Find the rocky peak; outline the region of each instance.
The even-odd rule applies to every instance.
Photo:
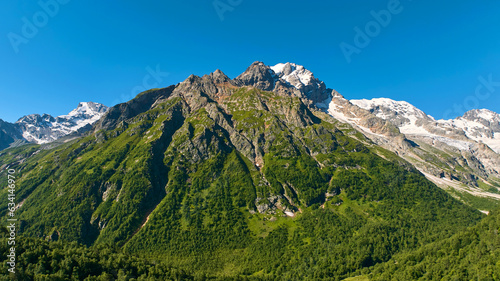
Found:
[[[271,68],[278,77],[286,82],[286,83],[300,91],[302,95],[316,103],[324,101],[330,97],[331,91],[326,88],[324,82],[314,77],[314,74],[303,66],[292,63],[286,62],[288,63],[280,63],[276,65],[271,67]]]
[[[71,111],[67,116],[80,117],[93,117],[93,116],[105,113],[109,108],[105,105],[93,102],[81,102],[77,107],[77,108]]]
[[[196,83],[196,82],[201,80],[201,77],[200,77],[196,75],[192,74],[182,82],[180,83],[181,85],[186,84],[191,84]]]
[[[499,114],[494,112],[487,109],[474,109],[469,111],[468,111],[461,117],[468,120],[473,121],[478,119],[482,119],[492,121],[500,121],[500,116]]]
[[[38,126],[36,125],[41,125],[47,123],[53,122],[56,120],[51,115],[47,114],[40,115],[38,114],[30,114],[32,115],[27,115],[20,118],[16,123],[21,123],[33,125]]]
[[[213,82],[218,84],[222,83],[226,83],[231,81],[231,79],[220,70],[218,68],[217,70],[209,75],[209,76],[213,81]]]
[[[252,86],[259,89],[267,91],[272,91],[275,87],[275,75],[271,68],[262,62],[255,62],[247,68],[247,70],[234,79],[237,85],[242,86]]]
[[[222,98],[229,96],[231,93],[231,88],[236,86],[236,82],[232,80],[220,70],[218,69],[211,74],[200,77],[193,75],[181,83],[177,85],[172,93],[173,96],[181,97],[189,106],[191,110],[196,110],[206,105],[209,100],[213,100],[218,101]]]
[[[266,65],[262,62],[254,62],[246,71],[234,79],[237,86],[252,86],[259,89],[267,91],[273,91],[281,95],[288,95],[295,96],[307,99],[312,103],[322,102],[330,97],[330,90],[328,90],[323,82],[314,77],[313,73],[302,66],[292,63],[281,63],[271,67]]]
[[[465,113],[462,117],[458,117],[457,120],[476,122],[482,125],[486,128],[492,129],[492,132],[500,132],[500,115],[492,111],[485,109],[474,109],[476,110],[471,110]]]

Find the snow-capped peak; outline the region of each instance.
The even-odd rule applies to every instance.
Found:
[[[426,114],[421,110],[406,101],[397,101],[387,98],[375,98],[370,100],[366,99],[350,100],[352,104],[369,111],[376,116],[389,121],[398,127],[402,134],[437,139],[461,150],[468,150],[472,142],[481,142],[486,144],[492,149],[500,154],[500,115],[489,110],[483,109],[473,110],[466,112],[463,116],[450,120],[440,120],[436,121],[433,117]],[[335,110],[335,106],[330,106],[330,110]]]
[[[106,113],[109,108],[101,104],[92,102],[81,102],[76,109],[72,110],[69,114],[56,117],[55,118],[47,114],[42,115],[34,114],[22,117],[15,123],[20,129],[24,138],[30,142],[41,144],[51,142],[74,132],[80,131],[85,128],[88,128],[102,117]]]
[[[370,100],[366,99],[361,99],[359,100],[353,99],[349,101],[354,104],[362,108],[373,112],[377,116],[384,119],[388,119],[389,116],[386,116],[387,113],[391,114],[396,113],[395,115],[402,116],[409,119],[418,119],[422,118],[426,119],[429,118],[434,119],[429,116],[419,109],[411,104],[405,101],[397,101],[387,98],[374,98]],[[386,112],[389,110],[391,112]]]
[[[283,79],[292,85],[296,88],[299,89],[310,84],[311,80],[313,80],[314,76],[312,72],[304,68],[304,66],[295,64],[296,63],[292,63],[286,62],[288,63],[278,63],[277,65],[269,67],[275,72],[275,74],[279,77]]]
[[[438,123],[443,126],[446,126],[463,131],[467,137],[473,140],[487,144],[492,149],[498,153],[500,153],[500,115],[492,111],[485,109],[476,109],[466,112],[464,115],[451,120],[438,120]]]
[[[365,99],[357,100],[350,100],[350,102],[360,107],[369,111],[378,117],[389,121],[398,127],[403,134],[412,134],[425,135],[429,133],[423,125],[428,122],[433,122],[435,121],[433,117],[427,115],[422,111],[409,103],[405,101],[397,101],[387,98],[376,98],[369,100]]]
[[[301,65],[296,64],[287,62],[288,63],[279,63],[274,66],[270,66],[269,72],[272,74],[275,81],[280,80],[285,83],[293,87],[298,90],[306,96],[311,100],[316,103],[320,102],[325,102],[330,96],[330,92],[326,88],[325,84],[320,80],[314,77],[313,73]]]
[[[101,104],[92,102],[81,102],[76,109],[72,110],[67,116],[88,116],[101,115],[107,111],[108,107],[105,106]]]
[[[499,114],[487,109],[474,109],[465,113],[462,117],[458,117],[458,119],[463,118],[472,121],[477,120],[481,120],[481,119],[488,122],[500,122],[500,116]]]

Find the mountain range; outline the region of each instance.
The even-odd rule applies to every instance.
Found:
[[[44,144],[52,142],[71,134],[80,134],[90,130],[93,124],[103,116],[109,108],[99,103],[89,102],[81,102],[76,109],[72,110],[69,114],[56,117],[46,114],[41,115],[35,114],[24,116],[14,123],[10,123],[0,120],[0,150],[13,146],[17,146],[28,143]]]
[[[256,62],[245,72],[232,81],[235,86],[249,85],[265,91],[271,91],[301,98],[309,106],[314,106],[326,112],[336,119],[352,126],[376,144],[394,152],[411,163],[430,180],[456,197],[479,209],[487,211],[497,205],[500,195],[498,188],[500,183],[500,114],[484,109],[470,110],[460,117],[449,120],[437,120],[407,102],[381,98],[357,100],[348,100],[334,90],[326,88],[325,83],[315,77],[313,73],[302,66],[292,63],[281,63],[274,66],[267,66],[260,62]],[[110,109],[104,105],[92,102],[81,102],[78,107],[67,115],[53,117],[47,114],[40,115],[34,114],[22,117],[14,124],[0,121],[0,149],[29,143],[44,144],[49,143],[69,135],[78,136],[88,131]],[[119,106],[109,115],[120,114],[125,109]],[[224,75],[219,70],[214,75]]]
[[[232,80],[219,69],[202,77],[191,75],[184,82],[164,88],[147,90],[130,101],[108,108],[102,107],[102,117],[81,117],[80,124],[92,124],[86,132],[49,147],[33,143],[0,151],[0,180],[7,181],[6,169],[13,169],[18,172],[16,216],[19,222],[19,236],[30,238],[35,248],[58,261],[50,264],[27,248],[20,256],[20,261],[33,263],[23,273],[27,280],[41,273],[46,278],[89,280],[139,279],[174,275],[187,280],[342,280],[360,275],[373,279],[415,280],[428,277],[472,280],[485,278],[498,265],[495,230],[498,183],[498,154],[495,150],[498,115],[484,110],[468,112],[462,117],[449,121],[438,121],[407,103],[383,99],[349,101],[319,80],[303,66],[287,63],[271,67],[257,61]],[[456,256],[459,250],[466,247],[483,254],[467,257],[477,261],[483,271],[468,263],[457,263],[446,268],[444,256]],[[0,217],[8,214],[7,188],[0,192]],[[418,257],[432,249],[437,253],[431,261],[439,261],[440,267]],[[461,237],[494,237],[479,246]],[[111,256],[119,256],[120,268],[109,262]],[[35,124],[56,122],[40,116]],[[104,258],[95,261],[95,254],[105,249]],[[50,139],[39,133],[31,141]],[[493,211],[490,219],[478,211]],[[142,263],[128,256],[145,258]],[[64,249],[47,251],[51,246]],[[451,242],[453,251],[446,248]],[[395,267],[399,260],[406,262]]]
[[[437,185],[449,191],[456,197],[479,208],[490,209],[497,205],[496,201],[500,198],[500,193],[498,189],[500,180],[500,156],[498,152],[499,141],[498,127],[500,118],[498,114],[485,109],[468,111],[461,117],[451,120],[437,120],[407,102],[390,100],[386,98],[367,100],[353,100],[349,101],[339,94],[335,92],[327,110],[335,118],[353,126],[377,144],[396,153],[419,169],[426,177]]]

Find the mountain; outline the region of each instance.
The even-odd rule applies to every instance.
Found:
[[[485,109],[468,111],[461,117],[451,120],[439,120],[437,121],[409,103],[402,101],[395,101],[385,98],[379,98],[370,100],[351,100],[352,103],[373,113],[378,117],[389,121],[397,126],[403,134],[410,135],[435,136],[441,136],[451,139],[462,140],[465,142],[473,142],[484,143],[497,153],[500,153],[500,115],[494,112]],[[470,144],[449,141],[450,145],[455,146],[462,150],[469,149]]]
[[[34,143],[41,144],[50,143],[63,137],[75,133],[82,133],[89,130],[95,122],[101,118],[107,111],[108,107],[98,103],[90,102],[81,102],[76,109],[72,110],[69,114],[56,117],[46,114],[41,115],[37,114],[28,115],[21,118],[13,124],[6,122],[0,121],[0,150],[18,144]]]
[[[19,235],[63,243],[78,242],[89,247],[90,253],[81,255],[95,258],[97,249],[117,247],[126,255],[137,255],[154,261],[158,260],[187,272],[197,280],[341,280],[390,260],[394,256],[449,237],[479,222],[485,215],[455,199],[430,181],[406,160],[378,145],[348,124],[343,123],[324,112],[317,104],[324,105],[333,92],[317,81],[311,73],[296,65],[272,67],[256,61],[243,73],[232,80],[219,70],[201,77],[192,75],[177,85],[143,92],[129,102],[117,105],[108,110],[85,135],[49,149],[36,145],[5,149],[0,154],[0,180],[7,180],[6,168],[17,170],[16,193]],[[104,267],[114,279],[119,275],[108,262],[104,264],[77,257],[83,262],[73,272],[59,270],[57,263],[35,269],[45,276],[76,279],[97,278],[94,274]],[[373,124],[381,134],[400,137],[398,128],[366,111],[367,124]],[[7,188],[0,191],[0,217],[8,214]],[[155,269],[129,270],[129,278],[146,279]],[[401,144],[412,144],[402,137]],[[47,244],[41,243],[40,248],[47,249]]]
[[[15,125],[4,121],[0,119],[0,150],[4,149],[10,146],[10,145],[20,141],[23,139],[22,136],[21,132],[17,129]]]
[[[331,89],[326,89],[325,84],[321,81],[314,77],[313,73],[302,66],[291,63],[280,64],[270,67],[261,62],[255,62],[243,73],[234,79],[235,85],[240,86],[252,86],[258,89],[266,91],[274,91],[274,92],[302,98],[307,103],[315,103],[323,101],[330,96]]]
[[[486,109],[476,110],[471,110],[467,112],[461,117],[451,120],[439,120],[438,122],[445,127],[450,127],[462,130],[468,138],[487,145],[493,150],[498,153],[500,153],[500,116],[499,114]]]
[[[323,101],[329,97],[332,90],[326,89],[324,82],[314,77],[313,73],[302,66],[292,63],[281,63],[271,67],[274,72],[279,78],[284,80],[290,85],[291,85],[306,95],[308,99],[312,100],[314,102],[319,102]]]
[[[328,112],[334,117],[343,122],[349,123],[376,143],[394,152],[414,165],[429,179],[458,198],[482,210],[492,210],[497,206],[500,198],[500,156],[496,150],[500,144],[498,137],[500,115],[487,110],[475,110],[467,112],[461,117],[451,120],[436,120],[411,104],[403,101],[396,101],[385,98],[378,98],[370,100],[348,100],[336,92],[328,105]]]

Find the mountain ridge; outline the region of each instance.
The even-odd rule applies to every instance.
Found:
[[[485,215],[453,198],[428,180],[409,162],[375,143],[360,132],[320,110],[307,95],[313,93],[270,75],[269,67],[256,63],[243,75],[232,81],[219,70],[201,77],[192,75],[177,85],[143,92],[129,102],[112,107],[85,135],[49,149],[36,145],[8,149],[0,152],[0,166],[18,170],[17,195],[20,205],[16,212],[20,225],[19,234],[63,243],[75,241],[92,248],[104,245],[117,245],[127,253],[147,256],[165,260],[200,277],[282,280],[341,280],[356,272],[387,261],[396,254],[445,238],[479,221]],[[380,125],[381,132],[401,136],[396,126],[365,111],[369,124]],[[6,216],[8,203],[5,188],[0,195],[0,216]],[[7,177],[4,168],[0,173],[1,181]],[[275,91],[261,90],[271,85]]]
[[[92,125],[103,116],[108,109],[108,107],[98,103],[90,102],[80,102],[77,107],[68,114],[55,117],[48,114],[34,114],[26,115],[18,119],[15,123],[0,121],[0,150],[12,146],[16,146],[29,143],[42,144],[46,144],[57,140],[71,134],[80,134],[90,130]]]
[[[487,110],[472,110],[455,119],[449,120],[436,120],[411,104],[405,102],[382,98],[355,100],[349,101],[340,95],[329,104],[329,113],[340,120],[356,127],[376,143],[396,153],[413,164],[432,181],[461,199],[470,202],[469,194],[488,201],[486,205],[479,203],[476,207],[488,205],[487,209],[491,209],[493,205],[498,205],[499,195],[500,155],[494,150],[500,142],[495,135],[498,130],[498,114]],[[383,120],[390,123],[398,129],[399,133],[410,145],[401,145],[401,137],[382,134],[377,130],[366,125],[366,121],[373,118]],[[355,116],[363,112],[367,116],[359,118]],[[483,117],[491,118],[486,121]]]
[[[303,66],[293,63],[280,63],[273,66],[269,66],[257,60],[233,80],[218,69],[201,77],[192,75],[182,82],[163,89],[146,91],[130,101],[112,107],[107,111],[89,117],[90,122],[79,132],[106,130],[128,125],[126,120],[133,116],[154,108],[157,103],[174,95],[184,98],[191,108],[203,107],[206,103],[200,103],[189,97],[189,91],[201,91],[206,95],[203,99],[219,101],[228,97],[232,88],[249,86],[266,91],[271,91],[282,96],[298,97],[305,105],[320,109],[342,122],[347,123],[379,145],[396,153],[414,165],[432,181],[443,188],[452,190],[452,194],[459,193],[459,198],[465,197],[464,192],[476,196],[486,196],[484,200],[490,207],[480,207],[484,209],[490,209],[500,197],[500,179],[500,158],[498,154],[500,147],[500,135],[499,114],[485,110],[473,110],[453,120],[436,120],[411,104],[406,102],[382,98],[355,100],[348,101],[339,93],[329,88],[310,71]],[[42,125],[42,131],[29,136],[30,122],[50,124],[56,118],[46,115],[32,115],[21,118],[34,120],[25,120],[24,129],[24,136],[16,138],[4,133],[9,130],[0,130],[0,139],[15,146],[24,144],[28,141],[41,143],[48,142],[73,131],[66,128],[58,131],[55,137],[50,133],[43,137],[44,133],[58,128]],[[255,147],[250,141],[240,138],[246,147]],[[39,130],[37,126],[31,130]]]

